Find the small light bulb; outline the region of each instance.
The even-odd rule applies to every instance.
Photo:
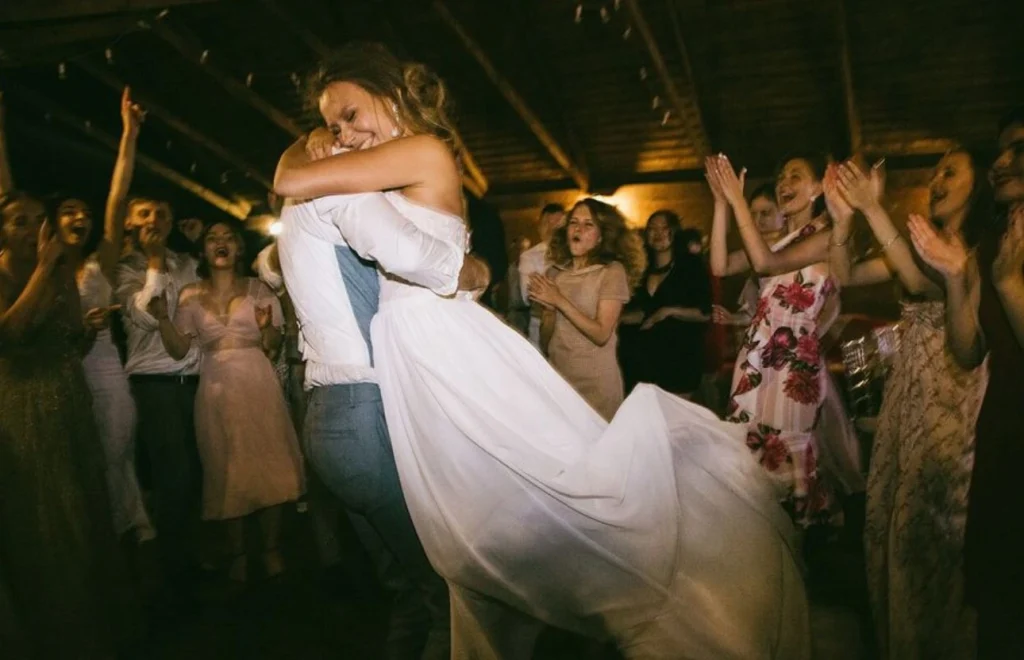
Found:
[[[278,220],[274,220],[276,221],[271,222],[268,228],[268,233],[272,236],[276,236],[280,235],[283,229],[283,224]]]

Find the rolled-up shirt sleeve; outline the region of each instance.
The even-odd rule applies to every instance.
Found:
[[[363,258],[376,261],[385,272],[414,284],[427,288],[440,295],[450,295],[456,293],[460,273],[465,256],[464,246],[437,238],[423,231],[401,213],[380,193],[327,196],[314,201],[317,213],[331,222],[340,232],[345,242]]]
[[[170,276],[155,269],[147,269],[144,273],[123,263],[118,269],[116,298],[122,306],[122,313],[134,324],[148,331],[156,331],[159,327],[159,321],[148,312],[149,302],[155,297],[168,291],[170,287]]]
[[[276,295],[280,295],[284,289],[284,281],[282,275],[272,267],[270,258],[272,251],[276,249],[276,244],[271,244],[264,248],[258,255],[255,264],[255,269],[260,280],[270,288]]]

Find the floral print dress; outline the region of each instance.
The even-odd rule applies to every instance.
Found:
[[[729,420],[748,425],[747,445],[777,483],[782,493],[782,504],[797,523],[803,526],[827,522],[834,499],[831,488],[819,475],[818,462],[820,454],[815,432],[828,388],[828,367],[820,348],[820,341],[839,312],[838,290],[827,263],[818,263],[794,272],[762,278],[758,303],[737,358],[727,416]],[[825,224],[815,221],[781,239],[772,249],[778,251],[823,230]]]

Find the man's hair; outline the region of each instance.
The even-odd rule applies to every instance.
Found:
[[[543,206],[541,212],[541,216],[553,213],[564,213],[565,211],[563,205],[556,203],[548,203]]]
[[[1018,106],[1011,110],[1001,118],[998,127],[998,134],[1003,133],[1009,126],[1018,124],[1024,125],[1024,106]]]

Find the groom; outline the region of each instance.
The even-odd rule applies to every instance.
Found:
[[[388,658],[418,657],[447,660],[450,654],[448,593],[444,581],[433,571],[416,534],[403,497],[373,368],[370,322],[377,310],[379,291],[377,267],[358,258],[356,251],[377,261],[385,271],[444,295],[486,284],[487,268],[477,259],[463,255],[456,247],[422,233],[378,194],[345,196],[345,211],[338,211],[337,197],[286,203],[281,215],[282,231],[277,240],[278,258],[300,325],[299,344],[306,362],[305,389],[311,392],[305,421],[304,442],[307,459],[327,485],[351,511],[362,516],[373,530],[360,528],[360,533],[373,535],[364,544],[385,547],[395,559],[407,588],[397,596],[388,637]],[[411,629],[428,614],[429,626],[424,645],[421,630]],[[341,232],[359,244],[345,245]]]

